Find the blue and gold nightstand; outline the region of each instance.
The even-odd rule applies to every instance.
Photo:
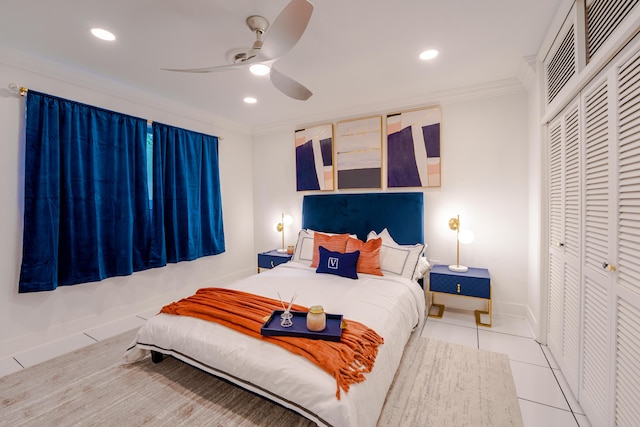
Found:
[[[266,269],[270,269],[280,264],[285,263],[291,260],[292,255],[285,252],[280,252],[276,249],[262,253],[258,253],[258,274],[261,268]]]
[[[491,327],[492,325],[492,304],[490,275],[488,270],[483,268],[470,268],[465,272],[459,272],[451,271],[446,265],[434,265],[430,271],[429,290],[429,317],[441,318],[444,311],[444,305],[434,303],[434,293],[440,293],[464,296],[485,299],[487,300],[488,307],[487,311],[476,310],[475,313],[477,325]],[[489,314],[489,323],[483,323],[480,318],[481,314]],[[438,308],[438,314],[431,314],[430,310],[432,306]]]

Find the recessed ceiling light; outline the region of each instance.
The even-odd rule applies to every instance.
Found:
[[[252,97],[245,97],[244,100],[244,102],[249,104],[253,104],[257,103],[257,99]]]
[[[420,52],[419,58],[422,60],[429,60],[434,58],[437,57],[438,53],[439,53],[437,50],[433,49],[428,49],[430,50],[426,50],[421,53]]]
[[[109,41],[114,41],[116,37],[115,36],[114,34],[104,29],[100,28],[91,28],[91,33],[96,37],[102,40]]]
[[[257,63],[250,66],[250,70],[254,75],[263,76],[269,74],[270,70],[270,67],[266,65],[261,63]]]

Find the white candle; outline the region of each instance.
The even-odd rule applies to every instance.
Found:
[[[326,326],[326,316],[323,307],[320,305],[315,305],[310,307],[306,317],[307,325],[307,329],[311,331],[318,332],[324,330]]]

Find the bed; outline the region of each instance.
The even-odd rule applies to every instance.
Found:
[[[362,193],[350,194],[308,195],[304,197],[302,226],[292,261],[263,272],[229,284],[225,288],[276,299],[281,295],[285,301],[297,294],[295,303],[303,306],[322,305],[327,313],[342,314],[347,321],[359,322],[374,330],[385,340],[378,348],[373,368],[364,381],[350,386],[348,392],[343,391],[336,398],[336,380],[310,361],[272,343],[246,335],[216,323],[193,317],[160,313],[146,322],[125,354],[125,361],[129,363],[144,359],[151,352],[155,362],[161,361],[163,355],[169,355],[260,395],[298,413],[319,425],[328,426],[375,426],[407,342],[412,332],[422,324],[425,314],[424,292],[415,279],[418,263],[413,259],[424,251],[423,193]],[[381,238],[380,265],[383,276],[359,272],[356,280],[333,274],[319,274],[309,263],[315,232],[324,232],[323,236],[348,233],[362,241]]]

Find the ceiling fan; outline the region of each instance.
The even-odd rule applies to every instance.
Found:
[[[223,71],[259,64],[263,64],[270,68],[269,73],[272,84],[285,95],[298,100],[307,100],[312,96],[312,92],[298,82],[276,70],[273,66],[278,59],[292,49],[302,36],[310,19],[314,7],[308,0],[291,0],[274,21],[267,33],[269,23],[267,19],[261,16],[254,15],[247,18],[246,22],[248,26],[256,35],[256,40],[251,48],[236,48],[227,52],[227,58],[231,64],[204,68],[182,69],[163,69],[169,71],[196,73],[207,73]],[[266,35],[263,43],[262,35]]]

